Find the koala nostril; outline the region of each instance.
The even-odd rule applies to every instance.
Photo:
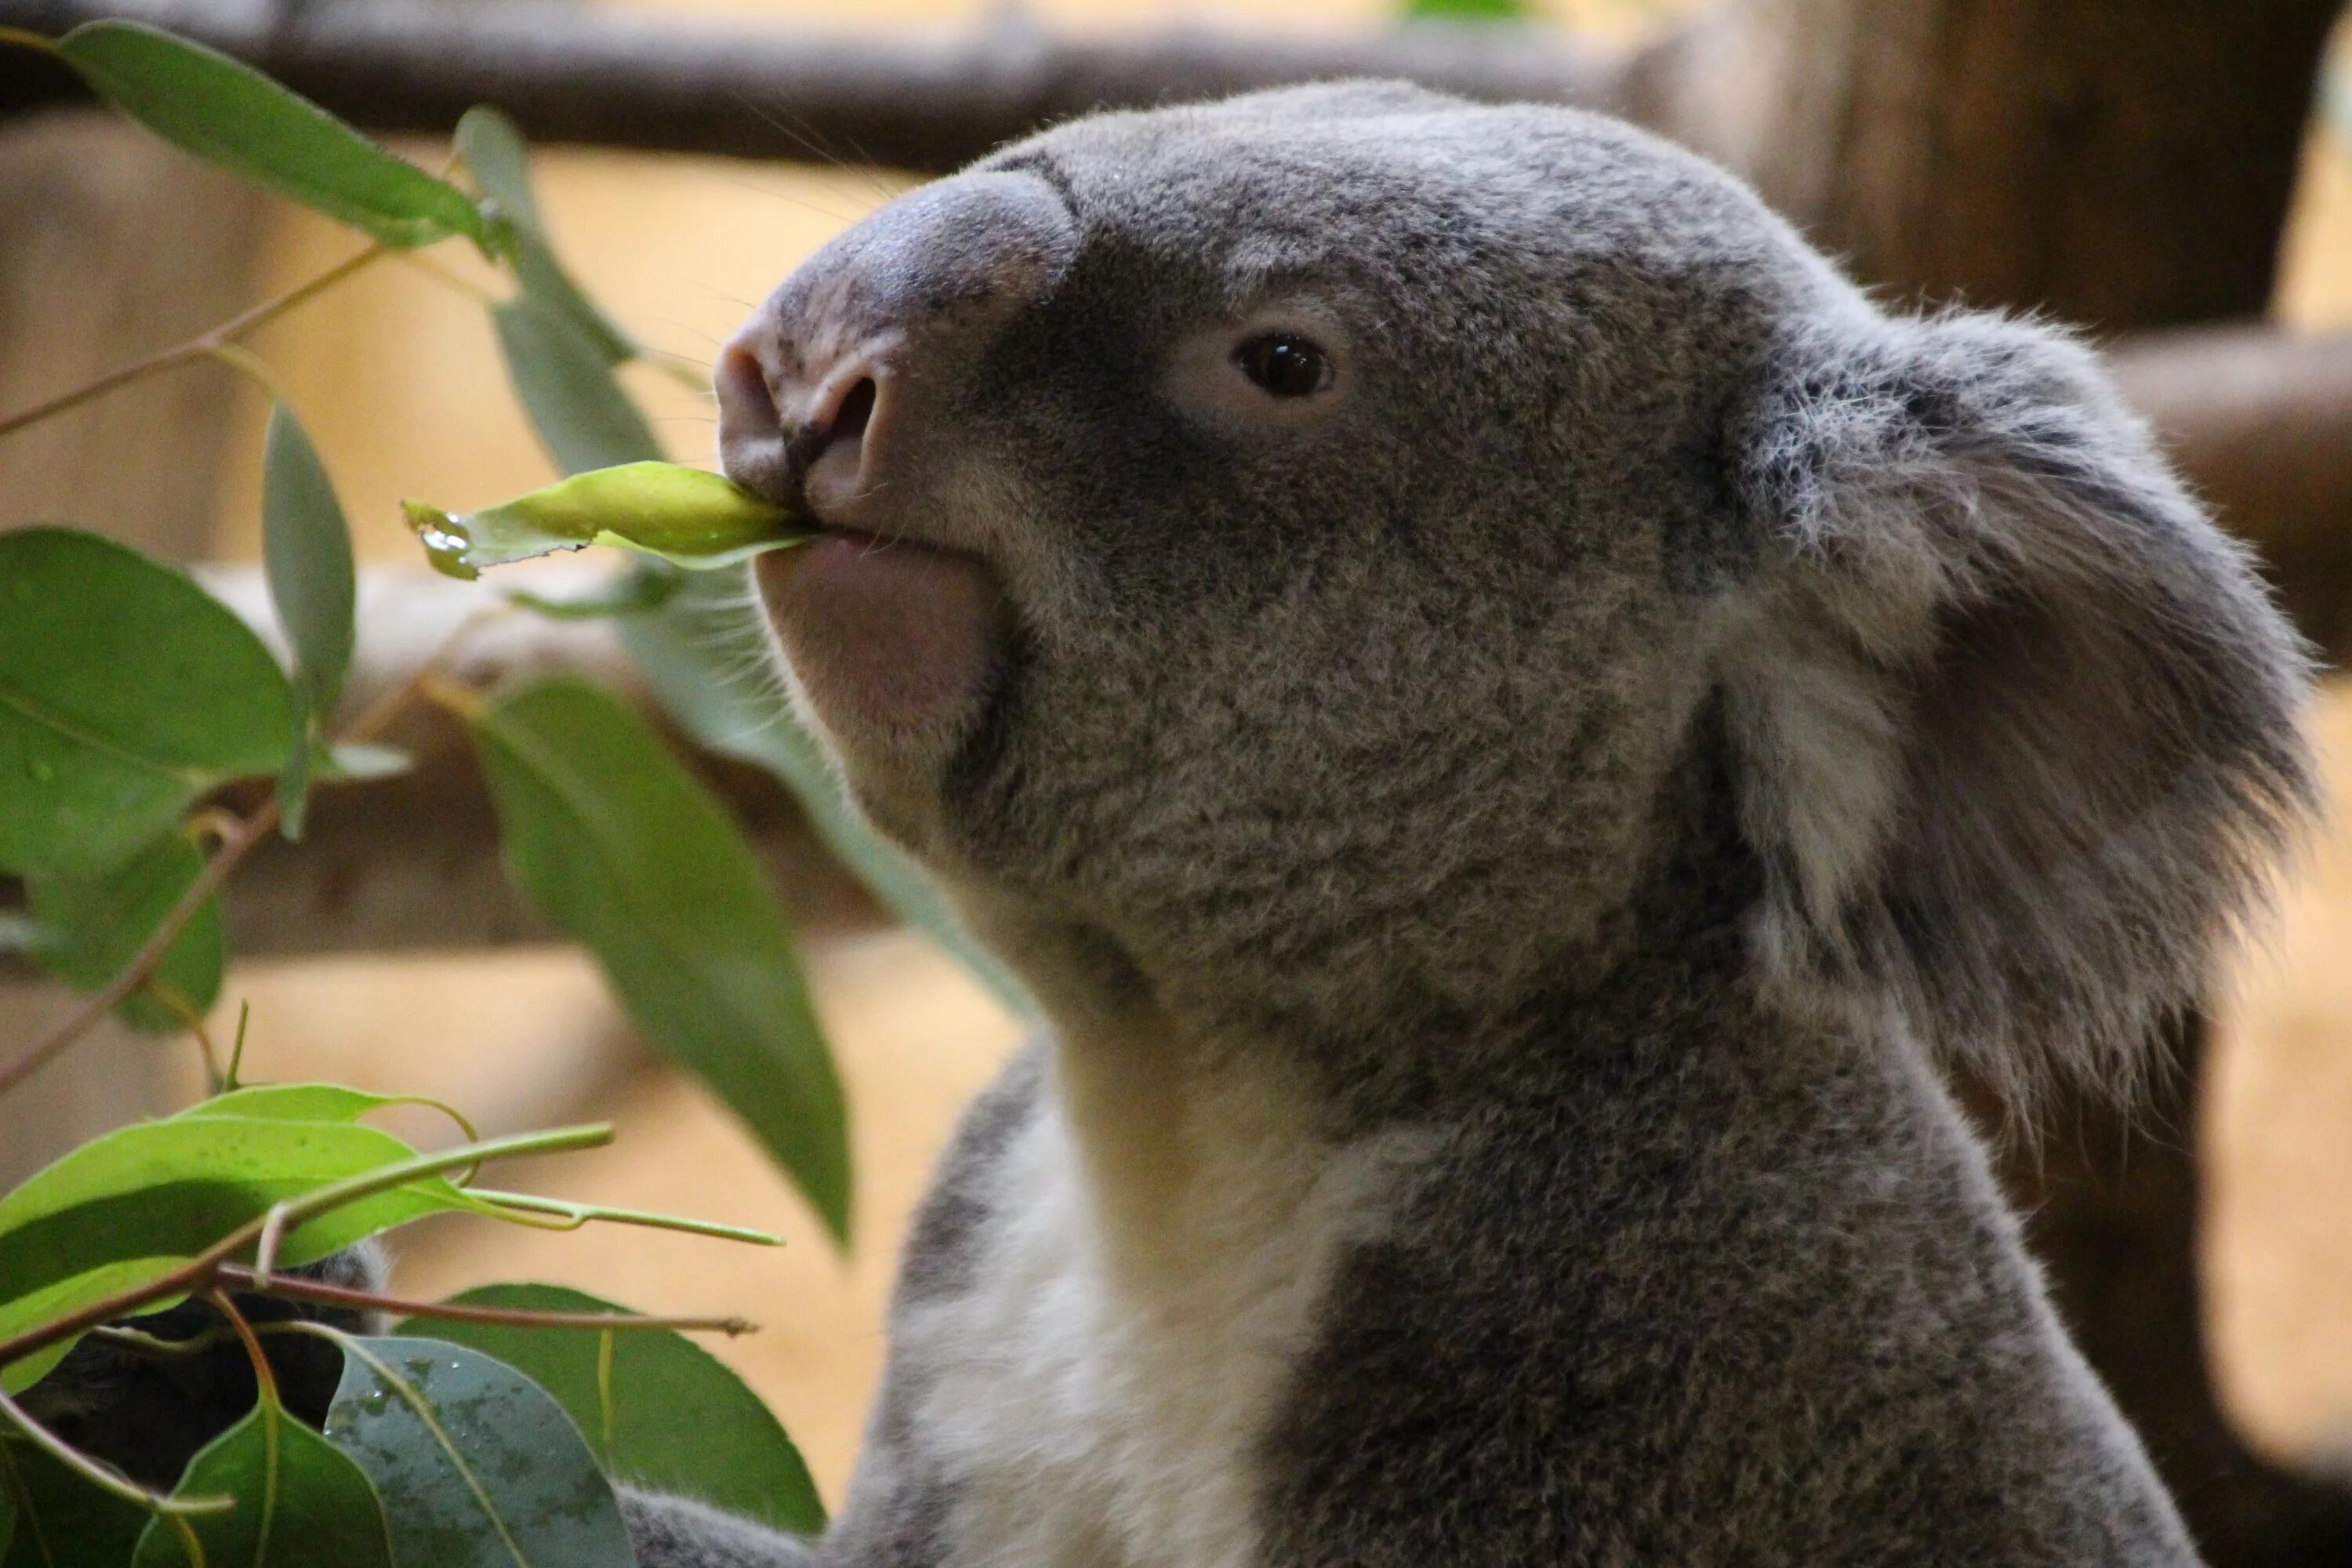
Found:
[[[854,441],[862,438],[876,405],[877,392],[875,381],[870,376],[859,380],[845,395],[836,412],[829,432],[829,439],[834,441],[849,440]]]
[[[757,426],[773,430],[780,421],[777,407],[761,362],[754,351],[740,343],[729,345],[721,354],[715,379],[720,413],[723,420],[730,418],[748,430]]]
[[[853,494],[859,487],[866,457],[865,441],[878,405],[880,389],[876,377],[863,374],[853,381],[836,382],[808,421],[792,431],[785,447],[786,463],[808,492],[814,479],[814,499],[821,501],[825,491]],[[836,476],[828,482],[826,470]]]

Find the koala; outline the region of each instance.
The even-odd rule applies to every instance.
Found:
[[[151,1489],[169,1493],[196,1453],[253,1408],[257,1394],[252,1363],[218,1312],[202,1300],[191,1300],[121,1324],[155,1340],[182,1343],[181,1353],[161,1357],[92,1336],[79,1340],[56,1368],[21,1395],[26,1413],[68,1444]],[[323,1341],[305,1335],[272,1335],[262,1342],[286,1408],[315,1428],[322,1424],[340,1381],[344,1361],[339,1350]],[[304,1319],[362,1335],[384,1331],[383,1317],[370,1310],[295,1304],[270,1297],[238,1293],[235,1304],[249,1322],[268,1324]],[[366,1242],[310,1265],[283,1270],[289,1276],[364,1291],[382,1291],[388,1273],[383,1247]],[[209,1349],[191,1344],[208,1333],[215,1339]]]
[[[845,1509],[820,1541],[795,1542],[655,1496],[627,1504],[647,1568],[1424,1568],[1444,1565],[2188,1565],[2197,1554],[2141,1447],[2063,1331],[1945,1079],[1958,1068],[1999,1084],[2021,1118],[2060,1080],[2128,1093],[2315,803],[2304,649],[2077,341],[1996,314],[1885,312],[1726,173],[1608,118],[1355,83],[1068,122],[905,196],[840,237],[787,279],[724,350],[717,378],[725,468],[824,530],[753,573],[791,695],[871,822],[924,862],[979,935],[1024,975],[1051,1026],[969,1110],[911,1230],[890,1319],[888,1364]]]

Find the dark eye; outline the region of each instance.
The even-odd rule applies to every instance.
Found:
[[[1273,333],[1250,341],[1237,351],[1234,359],[1253,382],[1270,395],[1278,398],[1303,398],[1328,388],[1333,376],[1332,363],[1322,349],[1309,340],[1293,334]]]

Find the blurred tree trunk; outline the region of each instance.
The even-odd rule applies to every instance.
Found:
[[[0,128],[0,411],[14,411],[210,326],[239,307],[260,230],[261,203],[233,178],[205,168],[107,116],[78,111],[40,115]],[[47,521],[80,523],[172,560],[197,560],[210,542],[215,475],[234,390],[230,372],[205,364],[172,373],[11,436],[0,447],[0,529]],[[110,1023],[0,1103],[0,1188],[84,1138],[164,1104],[168,1088],[186,1071],[185,1041],[135,1036]],[[69,993],[0,970],[0,1060],[11,1059],[75,1002]]]
[[[1817,242],[1906,301],[2034,309],[2103,332],[2263,314],[2271,300],[2281,235],[2306,133],[2321,56],[2341,0],[1729,0],[1633,63],[1625,89],[1629,112],[1741,171]],[[2307,1568],[2352,1562],[2352,1497],[2293,1478],[2248,1451],[2217,1405],[2204,1342],[2195,1145],[2204,1030],[2189,1030],[2179,1075],[2129,1117],[2087,1095],[2052,1107],[2042,1140],[2012,1146],[2001,1173],[2022,1208],[2061,1311],[2144,1438],[2216,1568]]]
[[[1916,300],[2033,308],[2105,331],[2262,314],[2271,300],[2278,243],[2311,113],[2318,61],[2342,0],[1727,0],[1633,63],[1625,89],[1628,112],[1748,174],[1775,206],[1869,280]]]

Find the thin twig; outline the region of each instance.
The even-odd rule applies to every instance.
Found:
[[[614,1312],[577,1312],[424,1302],[285,1275],[274,1275],[264,1280],[254,1269],[225,1263],[215,1270],[217,1279],[243,1292],[294,1300],[450,1321],[513,1325],[592,1329],[664,1329],[725,1333],[730,1337],[757,1331],[757,1325],[739,1317],[661,1317]]]
[[[376,242],[312,279],[263,302],[196,336],[120,367],[35,406],[0,419],[0,438],[153,374],[215,354],[238,338],[322,292],[389,252],[389,247]]]
[[[320,1214],[428,1175],[439,1174],[466,1164],[525,1154],[557,1152],[609,1142],[612,1131],[608,1124],[594,1124],[499,1139],[402,1161],[338,1181],[281,1205],[297,1226]],[[0,1342],[0,1369],[46,1348],[120,1318],[131,1316],[151,1302],[203,1290],[213,1281],[217,1269],[256,1241],[270,1217],[266,1215],[246,1223],[184,1264],[153,1279],[95,1301],[66,1316]]]

